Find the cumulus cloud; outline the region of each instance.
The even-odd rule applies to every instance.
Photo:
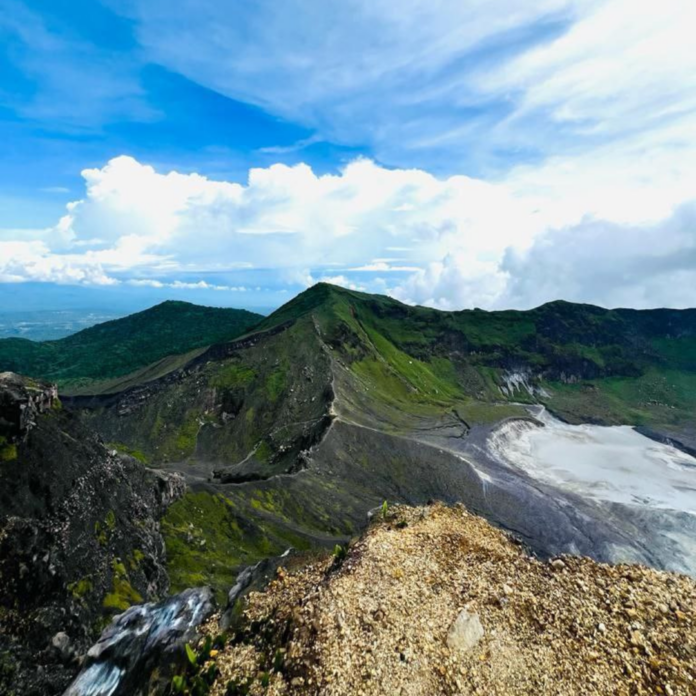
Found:
[[[339,174],[318,176],[306,164],[292,167],[280,165],[250,171],[247,185],[210,180],[197,174],[162,173],[131,158],[119,156],[100,169],[85,170],[86,197],[70,204],[64,217],[38,241],[7,248],[2,267],[5,274],[39,279],[43,271],[46,280],[55,278],[56,268],[66,275],[71,268],[75,279],[93,283],[93,278],[118,278],[122,273],[148,271],[153,277],[158,273],[229,272],[246,268],[266,268],[280,271],[287,278],[309,277],[319,269],[334,267],[366,273],[406,273],[440,259],[454,250],[476,257],[490,255],[497,257],[512,243],[523,248],[536,234],[536,221],[525,204],[512,198],[504,188],[462,176],[440,180],[420,170],[390,170],[363,159],[348,164]],[[404,248],[396,258],[389,248]]]
[[[643,306],[696,304],[696,227],[696,202],[671,206],[659,191],[651,206],[646,191],[638,212],[604,205],[604,191],[599,187],[595,199],[583,192],[574,205],[560,206],[558,190],[534,185],[528,194],[521,183],[528,174],[515,173],[509,181],[493,184],[462,176],[439,179],[421,170],[392,170],[363,159],[350,163],[338,174],[317,175],[310,167],[281,165],[251,170],[246,184],[212,180],[196,174],[162,173],[129,157],[117,157],[101,168],[84,170],[85,196],[69,204],[65,216],[47,230],[6,230],[0,237],[0,282],[41,281],[90,284],[125,283],[141,287],[245,292],[244,273],[264,270],[290,286],[306,287],[319,280],[362,290],[389,293],[403,301],[451,309],[467,307],[527,307],[558,298],[609,304]],[[215,282],[194,277],[215,274]]]
[[[550,299],[560,298],[609,306],[654,307],[662,306],[683,307],[696,307],[696,200],[680,206],[664,220],[646,225],[623,225],[595,219],[586,219],[579,224],[546,232],[526,252],[509,249],[499,267],[508,277],[507,287],[496,303],[504,305],[534,306]]]
[[[108,285],[117,282],[106,274],[99,260],[89,255],[71,254],[54,254],[43,241],[0,241],[0,282],[15,282],[34,281],[79,284]]]

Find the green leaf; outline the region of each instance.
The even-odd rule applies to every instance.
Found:
[[[185,647],[186,654],[190,664],[193,666],[196,666],[196,654],[192,647],[187,643]]]

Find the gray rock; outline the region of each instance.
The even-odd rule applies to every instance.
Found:
[[[234,586],[229,590],[227,606],[223,612],[220,621],[220,627],[224,632],[233,627],[239,615],[238,603],[252,590],[259,590],[265,587],[279,569],[291,555],[294,549],[287,549],[281,556],[265,559],[252,566],[242,569],[237,576]]]
[[[98,642],[90,648],[82,671],[66,692],[64,696],[141,696],[152,693],[161,693],[163,687],[185,660],[183,647],[196,638],[198,628],[216,610],[212,589],[205,587],[186,590],[158,603],[150,603],[134,606],[117,616],[102,634]]]
[[[447,644],[451,649],[463,652],[467,652],[474,648],[484,636],[484,629],[477,613],[470,613],[467,609],[463,609],[460,613],[450,629],[447,638]]]
[[[51,642],[52,645],[60,655],[61,659],[64,661],[68,661],[73,658],[74,653],[69,636],[64,632],[58,632],[52,637]]]

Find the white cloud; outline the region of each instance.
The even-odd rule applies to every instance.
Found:
[[[232,286],[228,285],[212,284],[205,281],[191,282],[186,282],[177,280],[172,282],[165,282],[154,279],[130,279],[125,281],[128,285],[158,289],[169,288],[185,290],[212,290],[226,292],[247,292],[246,286]]]
[[[537,46],[493,72],[480,77],[478,84],[485,91],[519,90],[522,95],[517,115],[543,108],[554,121],[572,123],[579,132],[591,135],[624,135],[652,128],[663,128],[673,117],[696,111],[696,53],[693,49],[693,28],[696,24],[696,5],[690,0],[664,0],[658,4],[647,0],[597,0],[575,3],[577,18],[566,33],[549,43]]]
[[[403,165],[400,155],[409,150],[422,148],[428,140],[467,126],[472,118],[471,108],[482,100],[470,76],[477,61],[476,52],[503,52],[510,34],[517,38],[534,31],[538,24],[572,16],[574,0],[437,0],[402,0],[397,8],[392,0],[346,0],[318,5],[313,0],[260,0],[251,4],[221,3],[217,0],[181,0],[175,4],[157,0],[132,0],[127,3],[110,0],[110,7],[134,20],[136,35],[148,59],[228,97],[250,103],[316,131],[310,139],[372,146],[381,159]],[[464,151],[445,147],[442,151],[459,159]]]
[[[115,283],[114,279],[107,276],[98,260],[88,255],[70,254],[53,254],[43,241],[0,241],[0,282],[13,282],[36,281],[75,284],[83,284],[106,285]]]
[[[389,273],[396,272],[410,272],[421,270],[416,266],[393,265],[389,262],[381,260],[376,260],[365,265],[347,269],[352,272],[385,272]]]
[[[672,214],[659,222],[641,225],[622,225],[594,219],[585,219],[576,225],[546,232],[538,238],[532,247],[523,252],[508,250],[500,268],[508,277],[508,284],[496,304],[530,307],[555,298],[612,306],[651,307],[667,306],[684,308],[696,306],[696,200],[678,207]]]
[[[549,164],[556,180],[542,169],[515,172],[508,181],[495,184],[460,176],[438,179],[421,170],[390,170],[364,159],[351,162],[339,174],[318,176],[307,165],[250,170],[248,184],[213,181],[196,174],[162,173],[131,158],[119,156],[100,169],[85,170],[85,198],[72,203],[55,227],[44,230],[6,230],[0,234],[0,281],[20,282],[24,280],[96,284],[125,282],[135,286],[245,292],[244,273],[266,269],[279,281],[304,288],[320,279],[367,291],[387,291],[402,300],[445,308],[529,306],[560,297],[579,301],[647,306],[696,304],[696,276],[696,203],[688,203],[688,186],[680,190],[685,202],[674,206],[666,188],[653,193],[634,182],[635,210],[622,206],[614,209],[602,185],[581,192],[573,190],[577,171],[564,178]],[[195,273],[215,274],[216,282],[195,279]],[[623,181],[625,202],[630,201],[630,178]],[[534,177],[548,177],[546,188],[533,182]],[[563,206],[562,192],[568,191],[568,205]]]
[[[323,276],[318,279],[317,282],[322,282],[340,286],[351,290],[360,291],[368,291],[368,287],[362,284],[356,282],[343,275],[336,275],[334,276]]]
[[[64,263],[82,269],[97,267],[111,274],[147,269],[164,272],[227,271],[245,267],[283,270],[287,277],[331,265],[370,271],[410,271],[457,249],[463,253],[498,256],[512,243],[524,247],[535,234],[535,221],[524,204],[511,198],[503,188],[461,176],[440,180],[420,170],[389,170],[367,160],[354,160],[338,175],[317,176],[306,164],[293,167],[279,165],[250,171],[248,185],[212,181],[196,174],[161,173],[128,157],[118,157],[100,169],[85,170],[86,192],[84,199],[69,204],[67,213],[53,229],[46,231],[39,252],[42,257],[50,251]],[[409,250],[402,252],[397,267],[375,259],[385,258],[389,247],[407,241]]]
[[[137,36],[147,58],[231,98],[248,102],[314,130],[309,140],[337,141],[371,148],[380,160],[399,166],[419,166],[446,172],[507,170],[511,161],[535,161],[548,157],[569,157],[643,134],[648,139],[668,140],[678,120],[696,121],[696,52],[693,47],[696,6],[692,0],[666,0],[662,4],[646,0],[451,0],[403,0],[396,11],[393,0],[352,0],[323,4],[320,11],[312,0],[260,1],[244,6],[209,0],[183,0],[174,4],[158,0],[113,1],[111,7],[133,19]],[[696,144],[686,142],[693,159]]]

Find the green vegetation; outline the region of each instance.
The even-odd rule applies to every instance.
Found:
[[[252,564],[268,556],[280,554],[288,547],[307,548],[309,544],[300,537],[290,534],[271,524],[250,524],[243,512],[237,510],[234,502],[222,496],[203,492],[188,492],[185,497],[172,505],[162,521],[162,532],[165,539],[172,592],[178,592],[188,587],[211,585],[216,591],[219,601],[223,602],[227,592],[234,583],[238,570],[243,566]]]
[[[110,509],[103,523],[99,521],[95,522],[94,532],[100,546],[106,546],[108,543],[116,527],[116,519],[114,511]]]
[[[81,599],[93,591],[93,583],[90,577],[83,578],[75,582],[68,584],[67,589],[76,599]]]
[[[187,460],[196,465],[192,491],[171,506],[161,523],[173,593],[190,586],[211,585],[222,602],[240,568],[292,548],[343,546],[364,522],[364,509],[391,500],[442,495],[441,473],[452,465],[447,447],[426,449],[433,438],[457,436],[468,427],[528,415],[522,403],[541,402],[568,421],[649,425],[672,433],[691,425],[696,407],[696,310],[636,312],[554,302],[527,312],[439,311],[321,284],[303,293],[259,324],[252,339],[215,355],[169,358],[119,383],[129,389],[175,366],[186,370],[125,402],[120,412],[105,399],[84,417],[95,420],[105,439],[126,444],[114,446],[152,464]],[[224,485],[198,476],[208,466],[220,470]],[[111,604],[130,602],[127,590],[121,586],[109,595]],[[505,391],[512,372],[533,387]],[[109,543],[109,519],[94,528],[101,544]],[[131,573],[139,569],[136,554],[122,565]],[[301,476],[291,475],[307,464]]]
[[[533,384],[545,387],[551,396],[544,400],[551,409],[570,420],[591,420],[595,422],[675,425],[688,422],[696,404],[696,310],[610,310],[558,301],[527,311],[486,312],[479,310],[444,312],[422,307],[409,307],[387,297],[369,295],[330,286],[314,286],[260,324],[266,328],[310,310],[320,325],[325,342],[347,363],[376,410],[380,404],[400,413],[424,414],[452,407],[468,423],[485,423],[525,414],[521,408],[504,401],[538,401],[523,389],[506,398],[499,389],[507,372],[525,370]]]
[[[114,511],[110,510],[107,514],[105,521],[106,527],[109,531],[113,532],[116,526],[116,519]]]
[[[283,367],[279,367],[269,374],[265,384],[266,394],[270,402],[276,402],[286,388],[287,378],[287,370]]]
[[[664,426],[668,428],[689,422],[696,408],[696,372],[685,372],[674,370],[649,369],[644,374],[634,378],[616,377],[582,381],[576,384],[550,383],[546,386],[552,396],[546,401],[550,408],[570,422],[596,422],[608,424],[630,423],[636,425]]]
[[[181,673],[174,676],[171,682],[169,693],[174,694],[181,694],[185,696],[204,696],[208,694],[219,673],[217,665],[209,661],[213,647],[223,648],[226,641],[224,636],[218,636],[214,641],[210,636],[206,637],[197,653],[189,644],[184,645],[187,662]]]
[[[182,302],[168,301],[142,312],[120,319],[97,325],[60,340],[40,342],[12,338],[0,340],[0,372],[8,370],[35,377],[78,386],[82,383],[126,375],[169,356],[186,353],[193,349],[221,342],[229,341],[246,332],[262,319],[260,315],[243,310],[204,307]]]
[[[4,436],[0,436],[0,462],[8,462],[13,461],[17,459],[17,446],[13,443],[9,443]]]
[[[139,461],[145,465],[149,465],[149,458],[141,449],[130,447],[121,443],[115,443],[107,443],[107,447],[132,457]]]
[[[196,440],[200,426],[198,420],[195,416],[191,416],[181,426],[175,437],[174,444],[176,454],[180,457],[185,457],[192,454],[196,445]]]
[[[213,376],[210,382],[211,386],[224,389],[229,389],[237,387],[246,387],[253,381],[255,374],[253,370],[246,366],[235,363],[228,363]]]
[[[479,401],[468,401],[458,403],[455,409],[456,414],[467,423],[492,424],[508,418],[523,417],[529,415],[523,407],[512,404],[502,403],[494,403]]]
[[[119,558],[112,559],[112,591],[106,595],[103,601],[103,605],[104,609],[116,612],[120,612],[124,611],[134,604],[142,602],[143,600],[142,596],[132,587],[126,567]]]

